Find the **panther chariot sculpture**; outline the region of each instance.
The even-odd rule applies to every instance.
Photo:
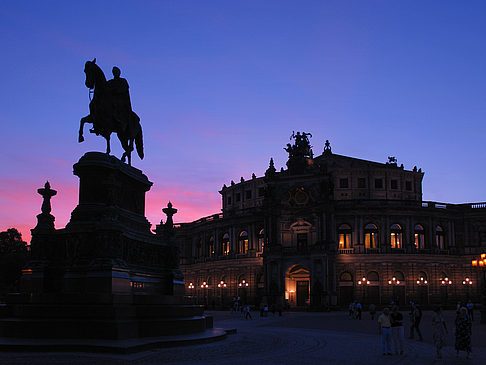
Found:
[[[134,149],[134,143],[138,155],[142,160],[144,156],[142,129],[140,123],[140,119],[136,113],[132,111],[129,93],[129,87],[128,83],[125,79],[120,77],[121,72],[117,66],[113,67],[113,79],[107,81],[103,72],[97,64],[96,65],[96,58],[92,61],[87,61],[85,65],[84,71],[86,75],[85,85],[89,90],[90,99],[89,108],[90,113],[81,119],[79,133],[78,142],[84,142],[83,131],[84,123],[89,123],[93,125],[89,132],[103,136],[106,140],[107,146],[106,153],[110,154],[110,137],[112,133],[116,133],[124,151],[121,159],[123,163],[127,158],[129,166],[131,163],[131,153]]]

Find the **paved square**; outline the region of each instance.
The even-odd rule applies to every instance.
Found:
[[[406,339],[404,355],[382,356],[376,321],[370,319],[369,314],[365,312],[361,321],[348,319],[345,312],[321,313],[285,313],[282,317],[270,315],[265,318],[260,318],[259,313],[253,312],[253,320],[246,320],[238,314],[217,311],[208,313],[214,314],[215,326],[227,329],[237,328],[237,334],[231,335],[225,340],[208,344],[155,350],[129,355],[88,354],[82,353],[0,353],[0,364],[16,365],[59,364],[79,365],[84,364],[109,365],[148,364],[266,364],[457,364],[483,364],[486,357],[486,325],[480,325],[477,318],[473,326],[473,335],[472,340],[473,352],[470,360],[466,360],[463,352],[457,359],[453,346],[452,330],[455,313],[451,311],[445,312],[449,333],[446,346],[443,350],[443,359],[436,359],[432,340],[430,311],[424,311],[421,329],[424,336],[424,342]],[[405,322],[407,336],[409,323]]]

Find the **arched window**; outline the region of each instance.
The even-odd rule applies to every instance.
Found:
[[[352,227],[347,224],[341,224],[338,228],[338,237],[339,247],[340,249],[351,248],[352,246],[351,238],[352,236]]]
[[[390,232],[391,248],[398,249],[402,248],[403,244],[402,243],[402,230],[401,226],[397,224],[393,224],[390,228]]]
[[[379,282],[379,275],[376,271],[372,271],[367,273],[366,279],[371,282]]]
[[[369,223],[371,224],[367,224],[364,228],[365,242],[365,248],[377,248],[378,246],[378,228],[375,224]]]
[[[223,235],[222,242],[222,254],[225,255],[229,255],[230,253],[230,237],[228,233],[226,233]]]
[[[239,235],[238,242],[238,252],[241,254],[246,254],[248,251],[248,242],[249,244],[248,238],[248,234],[246,231],[242,231]]]
[[[425,248],[424,229],[422,225],[418,224],[416,224],[414,228],[414,244],[416,249],[423,249]]]
[[[348,272],[342,272],[340,276],[340,281],[343,282],[352,282],[353,280],[353,279],[352,275]]]
[[[417,285],[426,285],[428,284],[428,280],[427,275],[425,272],[421,271],[418,274],[417,280],[416,281]]]
[[[210,257],[214,257],[215,253],[214,238],[215,237],[211,236],[210,237],[208,241],[208,256]]]
[[[443,250],[445,249],[445,233],[442,227],[438,225],[436,227],[436,244],[438,249]]]
[[[258,234],[257,241],[257,251],[259,252],[263,251],[264,247],[264,240],[265,234],[264,229],[261,229]]]
[[[393,274],[392,280],[397,284],[405,284],[405,278],[403,272],[399,271],[395,271]]]

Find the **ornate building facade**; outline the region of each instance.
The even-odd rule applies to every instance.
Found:
[[[308,133],[293,134],[294,144],[288,144],[286,150],[289,154],[287,169],[276,171],[272,159],[264,176],[241,181],[222,188],[222,213],[178,225],[178,236],[181,247],[181,268],[184,274],[187,295],[202,303],[215,306],[227,306],[233,297],[240,297],[241,301],[257,305],[263,301],[270,304],[285,302],[291,307],[316,309],[346,304],[355,299],[368,303],[389,303],[392,299],[404,305],[410,299],[426,305],[452,303],[470,298],[479,302],[480,291],[479,275],[471,266],[471,259],[486,249],[486,203],[449,204],[422,201],[422,181],[424,174],[420,169],[407,170],[392,157],[385,164],[334,154],[327,140],[322,154],[314,157]]]

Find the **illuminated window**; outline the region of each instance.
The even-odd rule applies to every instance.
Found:
[[[259,252],[263,251],[264,247],[264,238],[265,234],[264,229],[261,229],[258,234],[257,249]]]
[[[437,248],[441,250],[445,249],[445,233],[440,225],[436,226],[436,242]]]
[[[416,249],[424,249],[425,247],[425,240],[424,229],[422,225],[416,224],[414,228],[414,244]]]
[[[364,228],[365,242],[365,248],[377,248],[378,246],[378,227],[374,224],[369,223],[371,224],[367,224]]]
[[[397,249],[402,248],[402,229],[400,225],[396,224],[395,224],[391,226],[390,232],[391,248],[395,248]]]
[[[339,248],[342,249],[347,248],[351,248],[352,246],[351,238],[352,236],[352,230],[350,226],[346,224],[343,224],[338,227],[338,236]]]
[[[242,231],[239,236],[238,243],[238,252],[241,254],[246,254],[248,251],[248,245],[249,243],[248,238],[248,234],[246,231]]]
[[[228,233],[226,233],[223,235],[222,244],[222,254],[225,255],[229,255],[230,251],[230,238]]]

